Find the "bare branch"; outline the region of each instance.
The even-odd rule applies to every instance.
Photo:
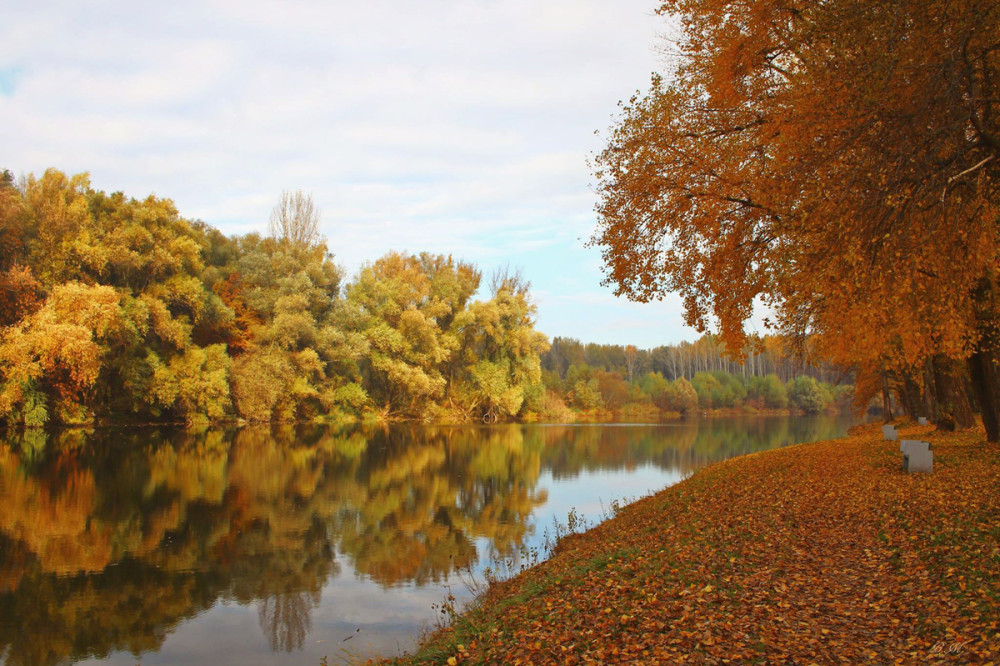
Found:
[[[320,211],[314,204],[311,195],[305,194],[300,190],[292,192],[286,190],[282,192],[280,199],[272,211],[268,226],[268,230],[271,236],[278,240],[284,241],[299,247],[313,247],[321,244],[326,240],[320,233]]]

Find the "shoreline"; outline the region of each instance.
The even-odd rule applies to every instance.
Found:
[[[724,408],[698,411],[688,415],[665,411],[659,419],[639,420],[628,420],[628,415],[617,411],[605,410],[593,412],[573,412],[573,421],[555,421],[527,418],[488,423],[473,419],[462,421],[446,419],[428,421],[414,418],[364,419],[331,419],[252,421],[239,419],[189,422],[181,421],[158,421],[98,420],[94,422],[65,424],[55,423],[32,427],[6,425],[0,424],[0,434],[15,432],[44,432],[85,429],[140,428],[146,429],[167,428],[199,430],[207,428],[241,428],[246,427],[316,425],[355,427],[360,426],[405,425],[450,426],[535,425],[595,425],[636,424],[651,425],[680,423],[719,418],[743,418],[839,416],[843,412],[830,410],[815,414],[807,414],[790,409],[765,409]]]
[[[933,475],[904,475],[897,442],[883,441],[877,423],[853,427],[847,437],[750,454],[712,464],[679,483],[625,507],[612,519],[560,541],[549,559],[508,580],[493,585],[446,628],[428,637],[414,654],[394,659],[394,663],[715,663],[723,660],[821,662],[844,657],[852,662],[933,661],[986,661],[1000,659],[1000,451],[987,444],[981,429],[941,434],[931,426],[901,425],[901,437],[930,440],[935,454]]]

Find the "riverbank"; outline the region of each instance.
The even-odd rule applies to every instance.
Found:
[[[981,431],[942,435],[929,426],[902,426],[901,435],[933,442],[935,472],[931,475],[904,475],[897,443],[882,440],[877,424],[858,428],[847,438],[758,453],[714,464],[680,483],[624,508],[616,517],[587,532],[562,540],[551,559],[508,581],[494,585],[450,627],[430,637],[417,653],[400,663],[719,663],[724,662],[863,663],[987,662],[1000,659],[1000,448],[987,444]]]

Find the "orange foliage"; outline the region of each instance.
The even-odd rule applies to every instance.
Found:
[[[62,482],[55,487],[27,476],[19,469],[19,458],[6,449],[0,449],[0,493],[4,498],[5,509],[0,516],[0,531],[22,542],[38,559],[43,570],[64,574],[72,574],[84,571],[99,571],[105,568],[112,559],[111,530],[90,519],[96,509],[97,493],[93,476],[88,470],[68,470]]]
[[[40,304],[42,292],[41,286],[34,277],[29,267],[15,265],[0,274],[0,327],[13,324],[36,310]]]
[[[39,310],[8,329],[0,339],[0,369],[7,381],[0,395],[0,416],[25,399],[23,393],[29,384],[43,380],[55,390],[56,395],[68,401],[76,401],[96,384],[107,349],[102,343],[115,335],[127,325],[119,305],[120,296],[112,287],[92,286],[71,282],[57,286]]]
[[[673,290],[683,295],[688,322],[704,330],[714,319],[730,348],[740,348],[746,340],[743,326],[758,299],[774,307],[783,332],[821,334],[820,352],[838,362],[880,363],[891,345],[905,367],[939,353],[963,359],[979,342],[974,292],[983,279],[996,285],[1000,258],[1000,101],[994,93],[1000,83],[1000,4],[985,0],[959,0],[901,3],[884,0],[821,2],[676,0],[664,3],[659,11],[679,16],[684,32],[676,71],[670,81],[655,79],[648,95],[630,100],[597,163],[600,222],[591,242],[602,249],[609,283],[627,297],[646,302]]]
[[[220,280],[213,285],[213,290],[220,298],[226,306],[233,310],[236,316],[233,326],[226,331],[227,335],[226,344],[231,355],[236,356],[253,348],[254,344],[253,329],[261,324],[261,317],[245,303],[243,283],[238,273],[233,272],[229,274],[225,280]]]

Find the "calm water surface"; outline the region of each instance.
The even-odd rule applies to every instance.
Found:
[[[612,501],[641,496],[676,482],[705,464],[744,453],[844,435],[848,418],[787,418],[709,419],[671,425],[620,425],[453,427],[398,427],[370,430],[291,426],[193,432],[144,429],[17,435],[0,444],[0,658],[6,664],[109,663],[121,664],[320,663],[412,650],[422,631],[434,625],[439,604],[450,591],[461,601],[469,596],[463,580],[496,561],[542,545],[572,510],[592,524],[609,512]]]

